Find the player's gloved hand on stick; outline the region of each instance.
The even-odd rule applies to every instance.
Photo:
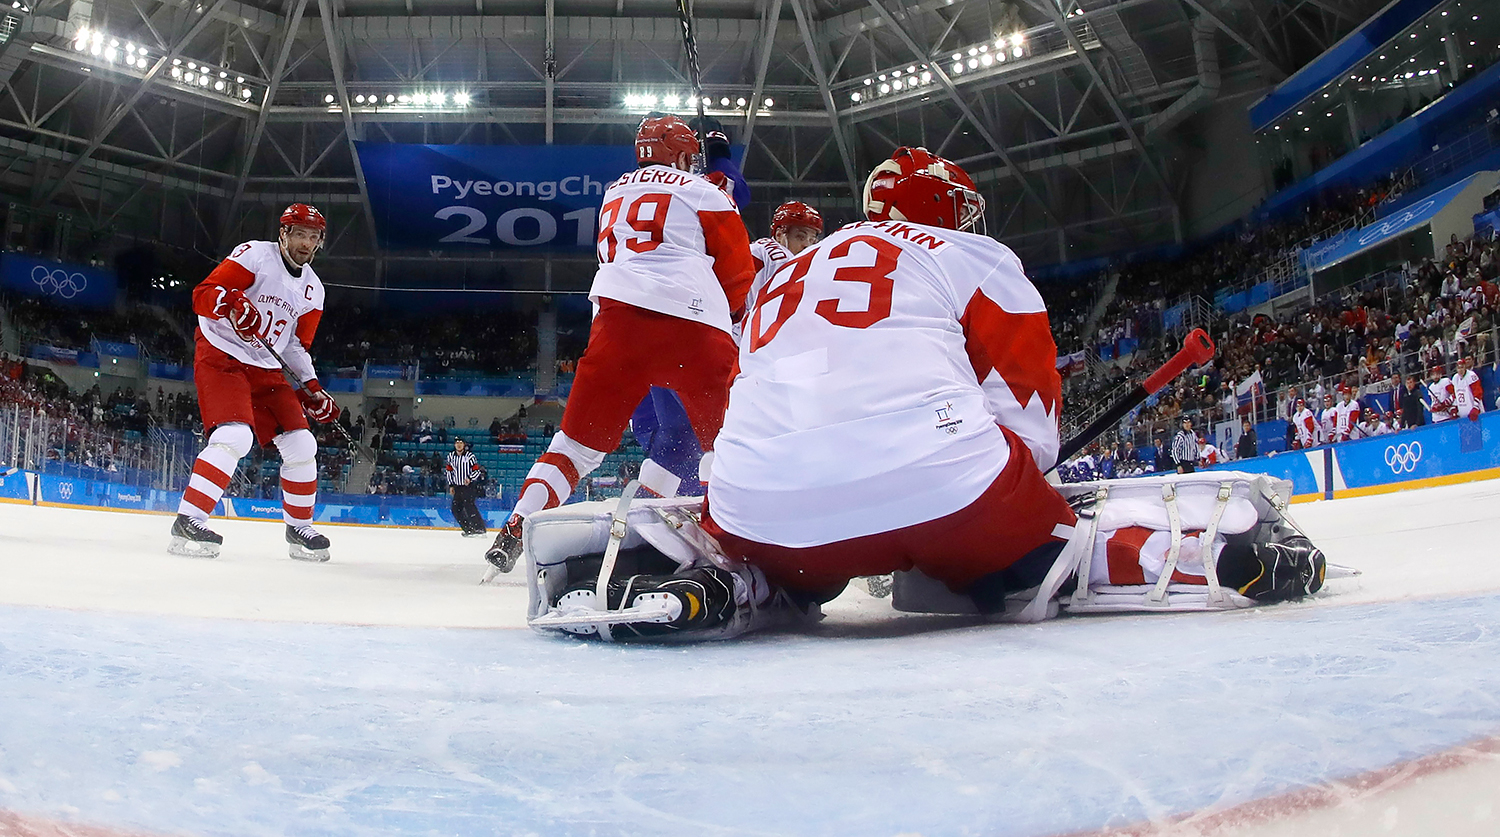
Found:
[[[705,159],[712,160],[731,157],[731,148],[727,134],[722,124],[718,119],[711,117],[705,117],[701,119],[695,117],[688,121],[689,126],[703,137]]]
[[[263,325],[263,318],[261,313],[250,301],[240,289],[230,288],[223,294],[214,310],[216,315],[226,320],[238,335],[247,340],[258,335]]]
[[[336,401],[324,390],[316,379],[311,379],[305,383],[303,388],[298,391],[298,396],[310,418],[316,422],[322,424],[330,423],[337,419],[340,411]]]

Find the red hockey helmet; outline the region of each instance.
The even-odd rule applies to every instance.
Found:
[[[652,164],[674,165],[682,152],[693,156],[699,153],[701,146],[698,138],[686,122],[674,115],[653,115],[645,118],[638,128],[635,145],[638,165],[642,166]]]
[[[865,185],[863,202],[866,216],[873,221],[892,220],[908,221],[967,232],[983,218],[984,202],[971,178],[961,167],[922,148],[901,147],[872,171]]]
[[[302,226],[314,228],[326,233],[327,224],[325,218],[318,209],[310,205],[302,203],[294,203],[286,208],[280,217],[280,227]]]
[[[824,230],[824,224],[820,214],[817,210],[806,204],[799,201],[788,201],[777,208],[773,215],[771,226],[772,237],[788,227],[797,226],[807,227],[815,230],[821,235]]]

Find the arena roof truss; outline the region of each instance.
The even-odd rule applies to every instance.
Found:
[[[69,236],[104,251],[124,240],[159,241],[214,258],[236,240],[270,234],[272,211],[295,198],[324,207],[335,227],[324,258],[364,281],[377,282],[389,265],[419,255],[430,265],[519,260],[506,253],[457,258],[380,251],[354,143],[626,144],[646,110],[692,111],[680,29],[670,3],[627,0],[276,0],[260,5],[226,0],[45,0],[0,25],[0,184],[11,202],[11,226],[66,224]],[[852,220],[864,173],[898,144],[924,145],[968,167],[987,197],[989,231],[1030,259],[1051,262],[1181,235],[1180,192],[1192,151],[1176,140],[1180,125],[1227,92],[1254,93],[1332,43],[1370,11],[1349,0],[983,0],[698,0],[695,14],[707,106],[747,148],[743,167],[757,198],[747,214],[753,232],[762,233],[776,204],[791,197],[814,202],[836,221]],[[587,282],[582,265],[559,282]]]

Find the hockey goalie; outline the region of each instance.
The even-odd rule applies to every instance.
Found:
[[[1036,622],[1063,611],[1226,609],[1300,598],[1321,588],[1326,562],[1285,514],[1289,485],[1246,474],[1215,472],[1053,487],[1043,476],[1057,459],[1060,386],[1046,309],[1012,251],[974,230],[984,217],[983,201],[963,169],[922,149],[901,148],[872,172],[863,191],[867,221],[850,224],[785,263],[752,300],[706,499],[633,500],[633,485],[618,503],[561,507],[525,519],[532,627],[612,640],[725,638],[788,620],[810,620],[855,577],[897,573],[895,607],[914,611],[972,613],[999,620]]]

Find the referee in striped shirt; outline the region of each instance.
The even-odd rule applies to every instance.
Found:
[[[452,496],[451,509],[465,536],[482,536],[486,534],[486,526],[483,518],[477,508],[476,500],[480,494],[484,472],[462,438],[454,440],[454,451],[447,455],[445,472]]]

